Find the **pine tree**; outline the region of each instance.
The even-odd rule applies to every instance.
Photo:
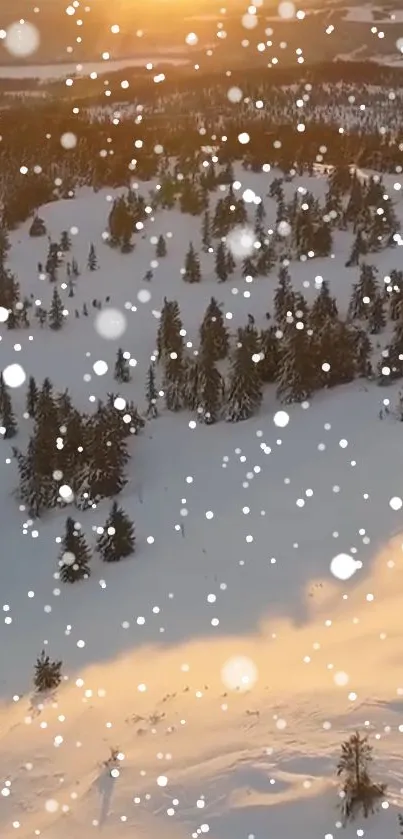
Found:
[[[357,732],[341,745],[341,754],[337,768],[337,776],[341,778],[343,795],[342,804],[343,815],[346,821],[353,819],[360,811],[365,818],[375,811],[376,804],[380,802],[384,797],[387,785],[373,783],[369,774],[369,768],[372,761],[372,748],[369,744],[367,736],[363,737]]]
[[[312,353],[312,371],[313,375],[312,382],[312,388],[332,387],[353,381],[356,371],[356,338],[355,331],[347,324],[337,319],[327,318],[314,332],[310,342]]]
[[[395,326],[391,342],[387,346],[382,352],[382,357],[377,368],[380,375],[380,382],[381,384],[396,380],[403,376],[403,322],[398,321]]]
[[[214,297],[212,297],[209,305],[206,310],[200,329],[200,333],[201,349],[214,361],[221,360],[227,356],[229,347],[229,340],[228,331],[225,326],[223,314],[221,309]]]
[[[277,331],[276,327],[272,326],[267,330],[261,330],[259,337],[258,350],[261,357],[259,364],[259,371],[262,382],[274,382],[277,376],[280,360],[280,344],[277,335]]]
[[[379,334],[386,325],[386,318],[384,308],[384,300],[379,292],[371,302],[368,314],[368,325],[370,334]]]
[[[283,265],[279,272],[279,282],[278,286],[275,290],[274,297],[274,306],[276,322],[281,326],[286,322],[287,312],[293,312],[295,305],[295,295],[291,283],[291,279],[287,269]]]
[[[58,330],[63,327],[64,317],[63,312],[64,310],[62,302],[56,286],[54,286],[52,301],[50,306],[48,320],[50,328],[54,330]]]
[[[182,358],[184,348],[183,329],[178,302],[176,301],[169,301],[165,298],[160,317],[157,335],[157,345],[158,361],[168,356],[174,351],[179,358]]]
[[[67,582],[72,583],[80,580],[89,578],[91,573],[89,564],[91,554],[84,536],[80,530],[80,526],[76,524],[72,518],[68,517],[65,524],[66,529],[62,544],[62,550],[60,554],[59,563],[60,570],[59,575],[62,582]]]
[[[197,283],[201,281],[201,274],[199,258],[195,251],[192,243],[190,243],[188,252],[185,257],[185,262],[183,278],[186,282],[193,283]]]
[[[354,338],[356,375],[360,377],[370,378],[373,374],[371,360],[372,350],[372,344],[365,330],[359,329],[355,329],[353,334]]]
[[[2,375],[0,375],[0,411],[1,425],[4,430],[2,435],[4,439],[11,439],[16,435],[18,428],[16,419],[12,407],[11,397],[9,391],[4,382]]]
[[[250,277],[254,278],[258,276],[257,268],[253,259],[249,255],[243,260],[242,271],[242,277]]]
[[[218,278],[220,282],[225,282],[228,276],[228,269],[226,249],[224,244],[221,240],[217,248],[215,260],[215,271]]]
[[[229,275],[233,273],[235,269],[236,265],[236,263],[230,248],[228,248],[226,254],[226,267],[227,275]]]
[[[234,355],[228,387],[227,408],[227,421],[235,422],[245,420],[252,416],[260,406],[262,399],[261,380],[259,366],[252,350],[249,333],[244,329],[239,329],[238,334],[238,344]]]
[[[72,262],[72,268],[71,268],[73,276],[76,277],[80,276],[80,272],[76,261],[73,257]]]
[[[188,409],[192,411],[196,410],[199,404],[199,389],[200,367],[200,357],[198,354],[197,356],[186,360],[184,367],[184,379],[182,391],[184,404]]]
[[[377,270],[375,266],[362,263],[360,270],[360,275],[359,282],[353,285],[353,289],[348,311],[349,317],[353,319],[368,319],[371,305],[379,293],[378,285],[376,280]]]
[[[116,562],[124,558],[129,556],[135,552],[135,543],[134,526],[124,511],[114,502],[109,516],[105,525],[102,533],[97,540],[97,549],[105,562]]]
[[[211,227],[210,214],[207,209],[203,216],[202,233],[202,239],[203,251],[207,253],[211,245]]]
[[[87,264],[88,270],[92,271],[96,270],[98,267],[98,263],[95,248],[93,244],[91,243],[88,256]]]
[[[368,249],[366,240],[363,235],[361,229],[358,229],[349,257],[345,264],[346,267],[352,267],[358,265],[361,256],[365,255],[367,253]]]
[[[272,269],[275,263],[275,253],[273,245],[271,243],[267,244],[264,240],[261,247],[257,253],[257,257],[256,268],[258,275],[263,276],[267,276]]]
[[[39,693],[54,689],[62,682],[61,670],[62,666],[62,661],[55,661],[51,662],[49,655],[46,655],[44,650],[42,650],[41,656],[37,658],[34,677],[34,687]]]
[[[115,496],[120,493],[126,484],[125,468],[129,459],[126,440],[127,434],[126,425],[122,422],[118,411],[114,408],[100,403],[97,411],[91,418],[87,426],[86,439],[87,464],[86,471],[86,481],[90,497],[95,500],[102,498]]]
[[[278,382],[277,395],[283,401],[287,403],[304,401],[311,395],[314,385],[313,361],[311,343],[306,329],[299,329],[293,324],[286,328],[277,378]]]
[[[130,369],[128,361],[125,357],[123,350],[120,347],[117,352],[117,355],[114,372],[114,377],[118,382],[126,383],[130,381]]]
[[[166,406],[168,410],[176,412],[182,408],[183,404],[186,379],[186,374],[185,367],[181,358],[173,351],[170,355],[165,357],[164,383],[163,387],[165,398]]]
[[[313,328],[320,328],[327,319],[335,320],[338,316],[338,312],[336,299],[330,295],[329,285],[327,281],[323,281],[321,285],[319,293],[316,298],[311,309],[309,320]]]
[[[214,424],[218,420],[224,393],[224,383],[221,375],[215,366],[213,358],[205,351],[201,357],[199,365],[198,386],[198,390],[199,394],[197,410],[199,420],[208,425]]]
[[[29,237],[40,237],[46,235],[46,227],[43,219],[38,216],[35,216],[30,227],[29,232]]]
[[[69,251],[71,247],[71,240],[69,234],[67,230],[63,230],[61,234],[60,247],[61,250],[65,253]]]
[[[31,418],[35,417],[37,401],[38,399],[38,389],[34,377],[30,375],[26,400],[26,409],[28,414]]]
[[[154,418],[158,416],[158,411],[157,404],[158,394],[155,383],[155,369],[154,364],[150,364],[148,371],[146,390],[147,408],[147,417]]]
[[[403,271],[399,270],[393,269],[390,274],[388,285],[386,286],[386,290],[389,300],[389,316],[392,321],[396,321],[400,319],[403,313]]]
[[[157,258],[161,258],[166,256],[167,252],[166,243],[163,235],[161,234],[158,239],[156,247],[156,254]]]

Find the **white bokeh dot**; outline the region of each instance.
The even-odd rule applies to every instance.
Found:
[[[221,672],[221,679],[223,683],[228,689],[243,692],[249,690],[256,683],[258,676],[258,672],[256,666],[252,660],[245,656],[233,656],[226,661],[223,666]]]
[[[343,671],[337,671],[334,675],[334,682],[337,686],[342,687],[346,686],[347,685],[349,681],[349,677],[347,673]]]
[[[389,505],[393,511],[398,511],[402,508],[403,504],[402,500],[399,496],[395,496],[390,499],[389,504]]]
[[[281,410],[276,412],[273,419],[274,423],[277,427],[283,428],[287,426],[289,422],[289,416],[287,412],[283,410]]]
[[[5,46],[8,52],[14,56],[19,57],[26,57],[33,54],[38,48],[40,41],[39,31],[36,26],[26,21],[19,21],[10,25],[6,31]]]
[[[137,299],[142,303],[146,303],[150,301],[151,299],[151,292],[147,289],[140,289],[137,295]]]
[[[59,803],[54,799],[48,799],[45,804],[45,808],[48,813],[56,813],[59,808]]]
[[[351,556],[342,552],[333,558],[330,564],[330,570],[334,577],[340,580],[345,581],[353,576],[359,566],[356,560]]]
[[[289,0],[282,0],[278,7],[278,12],[280,17],[284,19],[292,19],[295,15],[295,7],[294,3]]]
[[[62,134],[62,135],[60,140],[61,144],[64,149],[69,150],[75,148],[77,144],[77,136],[72,132],[66,132]]]
[[[108,340],[114,340],[121,337],[124,333],[127,325],[127,321],[124,313],[117,309],[113,308],[106,308],[98,312],[94,324],[96,330],[100,336]]]
[[[7,366],[3,371],[3,377],[5,385],[12,388],[16,388],[21,386],[25,382],[26,378],[26,374],[21,365],[16,363]]]
[[[93,365],[93,369],[97,376],[102,376],[106,374],[108,370],[108,366],[106,362],[102,360],[97,360]]]

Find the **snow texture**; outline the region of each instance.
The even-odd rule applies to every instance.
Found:
[[[190,413],[169,414],[164,408],[131,443],[130,480],[118,501],[136,525],[136,555],[112,567],[93,557],[91,579],[69,586],[53,579],[67,512],[53,512],[32,523],[13,495],[18,479],[8,440],[1,443],[0,525],[1,539],[0,586],[3,617],[0,623],[0,836],[4,839],[39,835],[53,839],[83,839],[99,828],[106,839],[120,839],[134,833],[152,839],[188,839],[208,832],[219,839],[277,837],[327,839],[339,835],[335,768],[341,743],[357,726],[369,733],[375,750],[374,777],[388,784],[387,808],[363,824],[362,818],[342,832],[345,838],[395,839],[402,784],[403,680],[401,670],[401,630],[403,566],[401,513],[390,509],[390,498],[403,495],[402,425],[391,416],[380,422],[378,414],[386,391],[361,381],[316,395],[310,405],[286,407],[290,422],[279,428],[273,418],[281,407],[268,386],[260,413],[245,423],[189,427]],[[188,286],[179,274],[190,239],[200,252],[200,220],[174,212],[158,212],[131,255],[120,255],[101,241],[114,192],[83,189],[76,198],[39,208],[51,238],[76,225],[72,251],[82,269],[73,300],[61,293],[71,316],[58,334],[33,322],[28,330],[9,331],[1,324],[1,368],[17,362],[40,383],[48,375],[58,391],[68,388],[77,407],[89,411],[94,400],[117,391],[113,368],[118,345],[138,361],[129,384],[119,385],[119,394],[145,410],[144,389],[164,295],[178,299],[188,339],[196,346],[199,325],[212,294],[223,303],[230,331],[244,325],[250,312],[262,328],[276,282],[275,275],[246,284],[239,272],[219,286],[214,274],[214,256],[201,254],[202,283]],[[358,269],[342,268],[351,246],[351,233],[335,233],[334,258],[290,265],[293,287],[313,300],[315,275],[326,278],[344,313]],[[35,275],[36,262],[43,259],[46,242],[28,238],[29,221],[11,234],[10,268],[18,274],[22,290],[49,305],[53,287]],[[42,648],[63,663],[64,682],[42,705],[31,694],[33,665]],[[126,333],[116,340],[105,340],[95,331],[91,300],[105,297],[128,317]],[[163,233],[169,253],[154,271],[148,304],[138,299],[154,248],[148,239]],[[103,501],[95,510],[75,513],[91,546],[95,544],[94,528],[104,523],[111,505]],[[237,169],[238,180],[263,196],[270,225],[276,206],[266,195],[272,176],[253,175]],[[342,582],[330,574],[331,559],[344,552],[363,563],[350,580]],[[23,416],[26,384],[11,391],[20,426],[17,445],[25,448],[31,425]],[[381,277],[399,264],[398,248],[373,255]],[[90,241],[95,243],[100,268],[91,274],[85,268]],[[324,178],[294,179],[318,195],[324,194]],[[109,367],[104,377],[93,373],[93,364],[102,359]],[[110,749],[121,750],[120,760],[105,765]],[[90,317],[73,317],[86,301]],[[398,390],[392,386],[386,393],[393,404]],[[402,200],[395,207],[403,218]]]

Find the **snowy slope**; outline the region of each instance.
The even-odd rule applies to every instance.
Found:
[[[119,500],[137,525],[136,556],[111,568],[94,556],[91,579],[70,588],[54,579],[66,510],[30,523],[12,493],[18,481],[8,442],[1,442],[0,529],[1,534],[0,587],[4,615],[0,627],[0,762],[4,794],[0,798],[0,836],[5,839],[41,835],[54,839],[82,839],[101,826],[105,839],[119,839],[134,830],[146,839],[196,836],[209,831],[219,839],[290,836],[313,839],[336,836],[340,826],[334,772],[340,742],[357,726],[368,727],[375,750],[374,776],[388,783],[388,807],[367,823],[359,821],[344,831],[345,837],[391,838],[397,835],[396,815],[402,796],[401,742],[403,682],[400,673],[402,585],[401,514],[390,509],[390,498],[403,495],[402,426],[391,416],[381,423],[377,414],[386,395],[394,405],[397,391],[359,383],[315,396],[310,405],[289,408],[290,423],[278,429],[272,419],[279,407],[269,387],[260,414],[244,424],[189,427],[191,414],[172,415],[163,410],[131,444],[130,482]],[[113,389],[144,407],[144,378],[155,344],[157,317],[164,295],[178,299],[189,340],[197,347],[197,331],[211,294],[223,302],[229,326],[245,325],[249,311],[263,327],[277,275],[248,284],[236,273],[224,286],[215,282],[212,256],[202,256],[203,280],[199,287],[185,285],[179,275],[190,238],[199,247],[199,220],[173,212],[156,214],[131,256],[114,253],[101,241],[110,206],[107,189],[95,194],[84,189],[75,200],[55,203],[39,210],[53,238],[75,225],[73,252],[82,269],[74,299],[64,297],[71,314],[59,335],[32,323],[31,329],[11,332],[2,327],[1,366],[17,361],[39,381],[49,375],[57,391],[68,387],[78,408],[89,409],[93,400]],[[343,268],[352,235],[343,232],[335,236],[335,258],[291,265],[292,283],[312,301],[316,274],[327,278],[344,311],[357,270]],[[47,306],[53,289],[37,277],[36,262],[45,258],[47,239],[28,239],[28,223],[12,234],[11,268],[18,274],[23,293],[32,293]],[[52,704],[32,708],[30,689],[33,662],[45,644],[52,657],[63,658],[66,680]],[[113,305],[127,312],[127,329],[120,341],[105,341],[94,329],[91,300],[109,295]],[[149,303],[137,299],[154,250],[149,237],[172,232],[167,256],[154,271]],[[363,563],[360,571],[348,583],[337,583],[328,570],[333,555],[348,551]],[[119,344],[137,360],[132,383],[118,387],[111,374]],[[94,545],[93,527],[103,523],[110,504],[103,502],[95,511],[73,513]],[[239,170],[237,177],[263,195],[270,225],[275,205],[265,196],[270,180]],[[25,386],[12,392],[20,426],[17,444],[24,449],[31,423],[23,418]],[[124,753],[120,776],[112,781],[101,765],[115,745]],[[399,250],[374,255],[381,276],[398,266]],[[91,275],[84,267],[91,240],[96,246],[101,269]],[[306,178],[295,182],[320,195],[325,182]],[[100,358],[109,364],[107,376],[97,377],[92,366]],[[242,660],[223,680],[222,668],[235,657]],[[245,676],[250,678],[250,691],[233,690]],[[86,300],[91,317],[73,317]],[[340,672],[349,679],[340,687]]]

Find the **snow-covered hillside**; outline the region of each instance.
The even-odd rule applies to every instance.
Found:
[[[3,619],[0,625],[0,837],[83,839],[100,828],[106,839],[138,834],[148,839],[185,839],[209,833],[218,839],[297,837],[301,839],[333,839],[342,831],[335,771],[340,745],[357,727],[368,731],[374,750],[373,777],[389,785],[380,813],[367,821],[360,818],[342,832],[346,838],[395,839],[402,793],[403,682],[400,663],[403,562],[399,501],[403,494],[403,427],[394,416],[398,387],[384,389],[360,379],[353,384],[317,394],[310,403],[287,407],[288,423],[270,385],[259,414],[244,423],[195,424],[192,414],[161,411],[130,444],[130,481],[118,499],[136,525],[137,550],[133,558],[106,565],[94,553],[91,578],[67,587],[56,578],[59,544],[68,511],[79,523],[93,548],[96,527],[105,523],[109,502],[82,513],[71,507],[30,521],[14,494],[19,480],[9,441],[1,441],[0,494],[0,588]],[[164,296],[178,300],[190,353],[198,344],[198,328],[212,294],[223,304],[227,324],[233,332],[252,314],[260,328],[271,305],[277,274],[247,282],[238,270],[223,285],[216,282],[213,254],[202,254],[202,283],[186,285],[180,274],[189,241],[200,251],[200,219],[163,210],[147,221],[133,253],[124,255],[109,248],[102,238],[115,192],[82,190],[74,200],[56,202],[39,209],[52,240],[69,229],[80,270],[74,297],[69,299],[62,267],[58,287],[69,315],[60,333],[40,328],[33,317],[29,329],[9,330],[1,324],[1,369],[17,362],[40,383],[48,375],[58,392],[68,388],[78,409],[87,410],[110,390],[145,409],[145,382]],[[359,269],[343,267],[352,243],[352,233],[335,231],[333,257],[290,264],[293,286],[311,302],[316,294],[315,277],[326,278],[344,313]],[[47,238],[28,238],[29,221],[11,234],[10,266],[25,293],[49,307],[53,286],[38,277],[37,262],[46,260]],[[52,699],[39,706],[31,694],[33,665],[42,648],[63,662],[64,681]],[[126,316],[126,330],[119,340],[106,340],[96,329],[92,299],[106,301]],[[273,174],[257,175],[237,169],[238,180],[264,198],[268,225],[275,223],[275,203],[266,196]],[[32,422],[24,418],[26,383],[11,392],[20,432],[12,442],[25,450]],[[330,572],[331,559],[345,552],[362,563],[350,580],[341,583]],[[119,345],[135,360],[130,384],[116,385],[112,370]],[[399,265],[399,247],[370,256],[381,278]],[[153,281],[144,283],[159,233],[166,237],[168,253],[153,269]],[[305,177],[286,187],[292,190],[300,184],[321,197],[325,180]],[[103,764],[114,747],[124,755],[115,778]],[[85,268],[90,243],[95,243],[100,269],[91,273]],[[379,414],[384,399],[390,400],[390,414],[381,422]],[[96,375],[94,364],[101,360],[109,366],[106,375]],[[403,221],[403,203],[399,198],[395,210]],[[384,178],[391,190],[396,178]],[[153,185],[142,184],[145,196]],[[81,315],[86,302],[90,316]]]

